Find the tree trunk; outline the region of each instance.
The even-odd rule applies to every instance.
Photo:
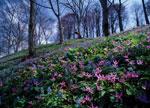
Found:
[[[142,0],[143,7],[145,18],[146,24],[150,24],[149,23],[148,17],[145,5],[144,0]]]
[[[119,24],[120,31],[123,31],[123,26],[122,21],[121,12],[122,11],[118,10],[118,14]]]
[[[78,21],[78,33],[80,33],[80,35],[78,35],[78,39],[82,39],[81,32],[81,23],[82,22]]]
[[[29,35],[28,39],[29,49],[29,56],[33,56],[35,54],[34,47],[34,40],[33,42],[34,34],[34,24],[35,24],[34,20],[35,22],[34,17],[35,17],[34,14],[34,0],[30,0],[30,16],[29,29]]]
[[[109,29],[108,16],[108,9],[106,8],[104,9],[103,10],[103,32],[105,36],[109,36]]]
[[[139,22],[139,18],[140,17],[136,16],[136,22],[137,26],[140,26]]]
[[[59,4],[59,0],[57,0],[57,4],[58,16],[57,15],[59,25],[60,35],[60,44],[63,44],[64,40],[63,29],[61,20],[60,15],[60,9]]]
[[[108,1],[106,0],[99,0],[103,9],[103,34],[106,36],[110,35],[109,34],[109,29],[108,16],[108,8],[107,4],[108,6]]]
[[[58,18],[59,27],[60,35],[60,44],[63,44],[64,40],[63,31],[63,29],[60,16]]]

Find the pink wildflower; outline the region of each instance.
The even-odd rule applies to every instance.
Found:
[[[96,84],[97,89],[101,91],[102,90],[103,90],[102,86],[100,85],[99,87],[98,84]]]
[[[104,64],[104,60],[103,60],[99,62],[98,66],[103,66]]]
[[[31,105],[35,104],[31,101],[27,103],[31,104],[29,105]]]
[[[61,84],[60,82],[61,86],[66,87],[66,83],[63,81]]]
[[[147,48],[150,49],[150,45],[147,45]]]
[[[118,91],[116,91],[114,96],[122,101],[121,96],[122,98],[122,91],[119,95],[117,92]]]
[[[93,92],[92,88],[88,87],[85,87],[87,88],[83,91],[86,91],[92,94]]]
[[[139,65],[143,64],[143,60],[137,60],[137,64]]]
[[[135,63],[134,60],[131,60],[129,63],[132,65],[136,64]]]
[[[76,89],[79,87],[77,85],[73,85],[73,88]]]
[[[90,102],[91,100],[92,102],[92,98],[91,98],[87,96],[86,95],[85,100]]]
[[[24,91],[26,91],[28,88],[29,87],[24,87]]]
[[[88,108],[97,108],[99,107],[97,106],[94,107],[93,103],[91,107],[89,105]]]
[[[112,62],[114,63],[113,66],[113,67],[117,67],[118,62],[116,60]]]

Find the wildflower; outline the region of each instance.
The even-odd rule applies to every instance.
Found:
[[[31,105],[35,104],[31,101],[27,103],[31,104],[29,105]]]
[[[61,84],[60,82],[61,86],[66,87],[66,83],[63,81]]]
[[[121,77],[119,80],[120,83],[123,83],[125,81],[124,78]]]
[[[91,107],[89,105],[88,108],[97,108],[99,107],[97,106],[94,107],[93,103]]]
[[[17,96],[17,100],[20,100],[20,98],[21,97]]]
[[[132,75],[133,78],[138,78],[139,76],[139,74],[136,74],[135,71]]]
[[[102,86],[100,85],[99,87],[98,84],[96,84],[97,89],[101,91],[102,90],[103,90]]]
[[[146,103],[150,103],[150,100],[147,100],[147,98],[145,92],[143,96],[140,92],[140,94],[137,94],[138,99],[142,102]]]
[[[128,68],[129,71],[133,71],[133,68],[131,67]]]
[[[58,97],[61,98],[62,98],[63,94],[63,91],[60,89],[58,92]]]
[[[26,91],[28,88],[29,87],[24,87],[24,91]]]
[[[86,95],[85,100],[90,102],[91,100],[92,102],[92,98],[91,98],[87,96]]]
[[[55,81],[55,77],[51,77],[53,78],[50,80]]]
[[[133,65],[135,64],[134,60],[129,61],[130,64]]]
[[[86,91],[92,94],[93,92],[92,88],[88,87],[85,87],[87,88],[83,91]]]
[[[150,45],[145,46],[149,49],[150,49]]]
[[[106,75],[105,78],[105,79],[110,80],[111,80],[110,75]]]
[[[119,98],[122,102],[122,97],[121,99],[122,95],[122,91],[119,95],[116,90],[114,97],[115,96],[118,100]]]
[[[73,88],[76,89],[79,87],[77,85],[73,85]]]
[[[86,54],[83,56],[87,57],[89,55]]]
[[[118,52],[118,49],[117,48],[113,48],[112,51],[114,52]]]
[[[140,65],[144,64],[143,63],[143,60],[137,60],[137,64]]]
[[[104,60],[103,60],[99,62],[98,66],[103,66],[104,64]]]
[[[28,70],[32,70],[32,71],[37,69],[35,68],[37,67],[27,67]]]
[[[52,90],[51,87],[48,87],[47,91],[49,94]]]
[[[97,75],[97,81],[100,81],[104,79],[105,78],[104,75]]]
[[[117,80],[116,76],[118,75],[111,73],[110,77],[111,75],[111,82],[115,82],[116,78]]]
[[[41,87],[41,94],[44,94],[44,89],[45,88]]]
[[[117,67],[118,62],[115,60],[113,62],[113,67]]]
[[[132,73],[131,75],[128,71],[125,76],[129,78],[133,77],[132,76]]]
[[[81,61],[79,61],[79,66],[82,70],[84,67]]]

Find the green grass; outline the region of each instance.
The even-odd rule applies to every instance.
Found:
[[[63,45],[61,45],[57,43],[48,44],[37,46],[35,49],[37,55],[35,56],[39,56],[49,52],[56,52],[60,49],[63,49],[68,46],[68,47],[73,45],[74,46],[80,45],[85,43],[92,42],[98,40],[100,40],[99,36],[98,38],[94,38],[82,39],[77,39],[69,40],[65,41]],[[28,50],[21,50],[23,51],[19,51],[19,52],[8,55],[1,58],[0,59],[0,70],[2,70],[2,69],[10,67],[17,64],[22,61],[22,58],[26,57],[28,54]]]

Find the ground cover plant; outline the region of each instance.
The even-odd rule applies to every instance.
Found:
[[[147,108],[150,104],[150,26],[144,26],[139,28],[118,34],[115,34],[107,38],[97,40],[79,45],[73,46],[67,46],[57,52],[50,53],[30,59],[24,61],[15,66],[5,69],[1,70],[0,77],[0,107],[9,108],[135,108]]]

